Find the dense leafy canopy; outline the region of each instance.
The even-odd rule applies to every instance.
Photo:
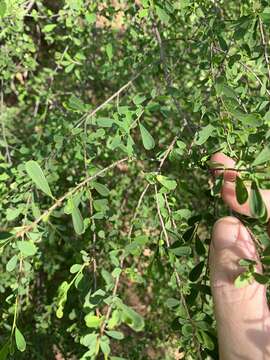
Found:
[[[138,359],[217,359],[217,343],[209,281],[207,260],[211,226],[218,217],[229,213],[218,196],[223,178],[210,179],[209,158],[215,151],[222,151],[236,160],[239,173],[237,180],[237,197],[239,204],[249,201],[255,220],[248,220],[266,250],[263,254],[264,265],[269,265],[268,239],[259,230],[258,222],[266,221],[267,213],[258,187],[270,187],[265,175],[269,169],[270,152],[268,145],[270,134],[270,74],[269,43],[270,8],[265,0],[200,0],[84,0],[0,0],[0,92],[1,146],[0,162],[1,270],[0,284],[1,310],[0,359]],[[254,280],[265,283],[269,278],[255,273],[255,266],[243,259],[246,270],[235,282],[240,288]],[[250,195],[246,189],[251,182]]]

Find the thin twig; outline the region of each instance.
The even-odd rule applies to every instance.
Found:
[[[169,155],[173,149],[176,142],[178,138],[178,136],[175,136],[173,140],[169,146],[160,162],[160,164],[158,168],[158,172],[160,172],[162,167],[163,167],[164,163]]]
[[[170,247],[170,243],[167,231],[166,230],[162,215],[161,216],[160,204],[159,206],[158,195],[157,186],[156,184],[154,185],[155,191],[156,202],[157,210],[160,222],[165,239],[166,245],[168,249]]]
[[[164,75],[167,86],[167,90],[169,90],[171,86],[171,79],[169,70],[167,64],[166,54],[165,47],[162,40],[158,27],[155,23],[154,25],[154,31],[160,51],[160,59],[164,69]],[[193,132],[191,127],[185,116],[184,117],[183,114],[182,110],[181,110],[178,102],[174,95],[171,95],[172,98],[176,109],[180,117],[182,117],[183,116],[184,123],[184,127],[188,127],[187,128],[193,136]]]
[[[25,10],[26,12],[26,14],[24,15],[28,15],[28,14],[31,10],[35,3],[35,0],[32,0],[32,2],[31,0]]]
[[[131,80],[130,80],[119,89],[112,95],[106,100],[92,111],[89,113],[84,114],[79,122],[75,127],[75,128],[79,128],[87,119],[93,117],[96,113],[102,109],[109,103],[114,99],[118,97],[124,90],[131,86],[136,79],[140,76],[145,69],[146,68],[144,68],[134,76],[133,76]]]
[[[268,79],[270,85],[270,66],[268,52],[267,47],[267,43],[264,32],[264,27],[261,19],[259,16],[259,25],[262,42],[262,44],[264,48],[264,56],[267,67],[268,75]]]
[[[131,236],[133,230],[134,224],[133,224],[137,216],[140,207],[146,193],[150,186],[150,184],[147,184],[142,193],[137,204],[133,218],[132,217],[130,228],[128,234],[130,240]],[[173,139],[168,148],[160,162],[160,164],[156,172],[160,172],[162,167],[163,167],[165,161],[169,155],[173,148],[176,141],[177,137]],[[100,335],[102,336],[103,335],[107,325],[110,315],[112,311],[112,305],[111,303],[108,307],[105,317],[105,319],[102,325],[100,331]],[[120,280],[121,273],[116,277],[112,295],[115,296],[117,292]],[[120,269],[123,269],[124,261],[125,258],[123,253],[121,257],[120,262]]]
[[[60,198],[56,200],[54,204],[41,215],[40,217],[30,224],[22,228],[15,236],[17,237],[21,237],[28,232],[35,228],[43,219],[47,217],[56,209],[61,205],[64,200],[76,193],[91,181],[95,179],[101,175],[102,174],[112,169],[118,165],[128,160],[128,158],[127,157],[113,163],[107,167],[101,170],[95,174],[85,179],[74,188],[69,191]]]
[[[0,103],[0,116],[1,118],[2,134],[5,146],[6,152],[6,156],[9,164],[12,165],[12,161],[11,156],[9,150],[9,146],[7,140],[6,134],[6,130],[4,121],[3,116],[3,108],[4,104],[3,93],[3,80],[1,83]]]
[[[135,210],[134,214],[131,220],[131,225],[128,234],[128,239],[132,238],[131,237],[132,231],[133,231],[134,223],[138,215],[141,204],[146,193],[150,186],[150,183],[148,183],[141,194],[136,207]]]
[[[254,76],[261,86],[264,86],[263,82],[261,80],[254,70],[243,62],[239,60],[240,61],[238,61],[241,66],[242,66],[248,71],[254,75]],[[217,47],[212,47],[216,50],[220,52],[225,53],[225,51]],[[267,94],[270,96],[270,90],[266,89]]]
[[[177,226],[173,218],[171,209],[169,203],[168,198],[166,193],[164,194],[165,202],[169,215],[170,216],[173,227],[176,231],[177,227]]]
[[[180,276],[177,271],[175,264],[174,263],[173,268],[173,269],[178,289],[179,289],[180,294],[181,302],[185,309],[187,315],[192,326],[193,330],[193,339],[194,343],[197,347],[198,353],[198,359],[202,359],[200,351],[200,345],[196,337],[195,336],[196,331],[196,327],[192,320],[185,298],[181,290],[182,288],[182,282]],[[155,185],[155,189],[156,205],[159,218],[163,234],[164,234],[166,246],[168,250],[170,247],[170,242],[167,230],[166,229],[163,218],[161,213],[160,206],[158,200],[158,196],[157,185]],[[167,201],[167,207],[170,214],[171,210]]]

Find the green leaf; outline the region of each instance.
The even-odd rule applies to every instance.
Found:
[[[142,103],[146,100],[146,97],[144,96],[142,96],[138,94],[139,95],[136,95],[133,99],[133,103],[136,105],[140,105]]]
[[[114,120],[113,120],[109,118],[97,118],[96,120],[96,124],[101,127],[109,128],[110,127],[114,124]]]
[[[43,172],[38,163],[32,160],[29,160],[25,165],[26,170],[29,176],[38,188],[46,194],[51,197],[53,197],[48,183]]]
[[[94,181],[93,186],[98,193],[102,196],[106,196],[105,197],[109,195],[110,194],[110,190],[104,185],[100,183],[95,182]]]
[[[252,127],[256,128],[257,127],[261,125],[262,121],[260,115],[256,113],[248,114],[242,112],[238,110],[230,110],[230,111],[234,117],[242,122],[243,126]]]
[[[268,146],[266,146],[259,154],[255,159],[251,165],[253,166],[257,166],[262,164],[270,160],[270,147]]]
[[[200,330],[199,334],[200,334],[202,338],[202,339],[201,343],[202,341],[203,346],[209,350],[213,350],[215,346],[214,347],[214,343],[210,336],[204,331]]]
[[[236,98],[237,96],[237,95],[233,89],[225,83],[224,84],[224,79],[219,79],[217,83],[215,84],[215,88],[218,96],[223,95],[224,95],[229,98]]]
[[[195,249],[197,254],[202,256],[205,255],[205,251],[206,251],[203,243],[200,239],[198,235],[196,235],[195,240]]]
[[[16,256],[15,254],[8,262],[6,265],[6,270],[9,272],[13,271],[15,268],[17,264],[18,258],[17,254]]]
[[[81,264],[76,264],[72,265],[70,269],[70,273],[74,274],[75,273],[79,272],[81,270],[82,266]]]
[[[168,14],[164,9],[156,5],[155,7],[157,15],[161,21],[165,23],[166,24],[168,24],[170,20],[170,16]]]
[[[102,336],[100,340],[100,347],[102,351],[105,356],[105,360],[109,359],[107,357],[110,353],[110,341],[108,337],[106,336]]]
[[[42,30],[44,33],[48,33],[54,30],[57,25],[55,24],[49,24],[45,25],[42,29]]]
[[[87,12],[85,15],[85,16],[87,23],[91,25],[92,24],[96,22],[96,15],[95,13],[91,13]]]
[[[256,261],[251,259],[244,258],[239,260],[239,265],[245,267],[254,266],[258,263]]]
[[[197,281],[201,274],[203,270],[204,266],[204,261],[199,262],[194,268],[193,268],[189,274],[189,277],[190,281],[194,282]]]
[[[157,175],[157,179],[163,186],[169,190],[174,190],[177,186],[177,182],[175,180],[171,180],[167,177],[162,175]]]
[[[192,325],[187,323],[188,324],[185,324],[183,325],[181,330],[183,335],[183,336],[188,337],[193,334],[193,329]]]
[[[247,201],[248,197],[248,191],[242,179],[238,176],[236,178],[236,197],[239,204],[243,204]]]
[[[5,232],[0,232],[0,242],[5,241],[6,241],[14,236],[12,233],[7,232],[3,231]]]
[[[0,350],[0,360],[6,360],[8,355],[9,355],[10,351],[10,343],[9,341],[5,343]]]
[[[22,208],[9,208],[8,210],[7,208],[6,217],[7,221],[12,221],[18,217],[21,213]]]
[[[76,110],[74,111],[84,112],[86,111],[86,107],[83,101],[77,97],[73,94],[72,94],[69,100],[68,105],[71,109]]]
[[[124,304],[120,304],[122,305],[120,306],[123,312],[124,318],[124,320],[127,324],[130,327],[135,331],[142,331],[144,327],[144,320],[141,315],[139,315],[136,311],[129,307]]]
[[[189,256],[191,253],[191,247],[189,246],[182,245],[182,242],[178,241],[177,241],[173,243],[169,249],[169,251],[173,253],[176,256],[180,256],[178,257],[185,256]]]
[[[264,23],[265,24],[269,26],[270,24],[270,13],[269,8],[265,10],[263,10],[265,11],[259,14],[260,16],[260,17]]]
[[[113,56],[113,48],[111,44],[110,43],[106,45],[106,52],[109,59],[109,61],[111,61]]]
[[[26,343],[23,335],[17,327],[16,326],[15,333],[15,338],[17,349],[22,352],[24,352],[26,348]]]
[[[121,340],[124,339],[124,334],[122,332],[116,331],[106,331],[106,334],[112,338],[117,340]]]
[[[269,283],[269,276],[268,276],[258,273],[254,272],[256,273],[253,273],[254,279],[259,283],[264,285],[268,283]]]
[[[270,265],[270,256],[264,256],[261,258],[261,262],[265,265]]]
[[[81,213],[79,209],[74,203],[72,199],[71,198],[71,202],[73,202],[73,205],[71,209],[71,212],[73,224],[74,229],[77,234],[80,235],[84,232],[84,224],[83,219]]]
[[[87,327],[92,328],[99,328],[102,322],[102,318],[99,317],[92,314],[87,314],[84,319]]]
[[[256,218],[262,218],[265,214],[266,210],[267,211],[265,206],[261,195],[256,181],[252,181],[251,187],[251,191],[249,199],[249,203],[252,216]]]
[[[152,136],[145,127],[141,124],[139,124],[139,126],[142,138],[144,148],[147,150],[150,150],[154,148],[155,146],[155,142]]]
[[[96,345],[98,334],[94,333],[89,333],[91,334],[88,334],[84,336],[80,339],[80,343],[84,346],[88,347],[89,348],[96,347]]]
[[[170,308],[172,308],[177,306],[181,303],[180,302],[178,299],[172,298],[168,298],[165,303],[165,305],[166,305]]]
[[[7,8],[6,1],[4,0],[0,0],[0,18],[3,18],[6,12]]]
[[[17,244],[18,247],[21,252],[24,256],[34,256],[37,251],[37,247],[30,241],[18,241]]]
[[[195,142],[195,144],[200,145],[204,144],[212,134],[214,132],[215,128],[210,124],[201,129],[197,135]]]
[[[248,271],[249,272],[244,272],[242,273],[235,279],[234,284],[236,288],[243,288],[247,286],[253,282],[254,278],[252,273]]]

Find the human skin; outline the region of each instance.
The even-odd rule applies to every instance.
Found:
[[[210,247],[210,278],[214,304],[215,315],[217,322],[220,360],[270,360],[270,318],[269,310],[266,298],[266,287],[255,282],[243,288],[235,288],[234,281],[237,275],[243,272],[243,268],[239,266],[238,262],[240,258],[247,258],[256,260],[258,263],[257,271],[261,272],[261,268],[253,241],[249,232],[241,222],[235,217],[226,217],[217,221],[214,226],[212,234],[212,239]],[[236,171],[225,170],[223,174],[224,178],[224,184],[221,193],[224,202],[233,210],[246,215],[250,215],[250,210],[248,204],[239,205],[236,198],[235,187]],[[221,153],[217,153],[212,156],[211,161],[223,164],[228,168],[233,168],[235,163],[232,159]],[[269,213],[270,215],[270,190],[260,190]],[[221,171],[215,171],[217,176]]]

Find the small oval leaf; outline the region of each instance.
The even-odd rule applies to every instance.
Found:
[[[190,281],[194,282],[198,280],[203,270],[204,266],[204,261],[199,262],[194,268],[193,268],[189,274],[189,277]]]
[[[238,288],[243,288],[249,285],[253,282],[254,278],[252,273],[250,272],[245,272],[243,273],[242,273],[238,276],[236,278],[234,282],[235,287]]]
[[[145,127],[141,124],[139,124],[139,126],[142,138],[144,148],[147,150],[150,150],[154,148],[155,146],[155,142],[153,137],[152,136]]]
[[[96,182],[95,183],[94,181],[93,186],[98,193],[102,196],[106,196],[105,197],[109,195],[110,194],[110,190],[103,184]]]
[[[270,160],[270,147],[268,146],[266,146],[258,155],[255,159],[252,164],[252,166],[257,166],[262,164],[265,163]]]
[[[53,196],[46,178],[41,168],[38,163],[32,160],[30,160],[25,164],[25,168],[29,176],[38,188],[46,194],[51,197],[53,197]]]
[[[251,187],[251,191],[249,199],[249,203],[252,216],[256,218],[263,218],[266,212],[266,208],[264,203],[260,192],[256,181],[252,181]]]
[[[236,178],[236,195],[238,203],[242,205],[243,204],[247,201],[248,197],[248,191],[242,179],[238,176]]]
[[[30,241],[18,241],[17,244],[18,247],[21,252],[24,256],[32,256],[37,252],[37,248],[35,244]]]
[[[84,225],[82,216],[80,211],[78,207],[74,206],[72,209],[72,212],[71,212],[74,229],[77,234],[80,235],[84,232]]]
[[[110,337],[117,340],[121,340],[124,339],[124,336],[122,332],[118,331],[106,331],[106,334]]]
[[[16,256],[15,254],[8,262],[6,265],[6,270],[9,272],[13,271],[15,268],[17,264],[18,258],[17,254]]]
[[[26,347],[26,343],[23,335],[17,327],[15,330],[15,338],[17,349],[22,352],[25,351]]]

